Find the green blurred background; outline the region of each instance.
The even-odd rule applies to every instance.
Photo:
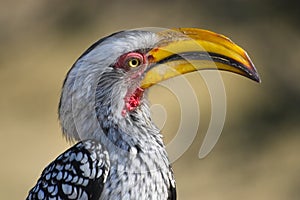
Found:
[[[1,0],[0,5],[0,86],[1,90],[0,107],[0,129],[1,139],[0,146],[1,166],[0,199],[24,199],[28,191],[35,183],[43,168],[70,145],[62,138],[57,116],[57,108],[61,87],[65,74],[73,63],[84,50],[95,41],[106,35],[119,30],[141,27],[197,27],[207,29],[224,34],[246,49],[257,67],[263,82],[258,84],[236,75],[222,72],[227,93],[227,116],[224,129],[219,141],[209,156],[201,160],[197,157],[209,119],[209,96],[203,81],[191,73],[188,78],[196,91],[201,111],[201,120],[199,132],[193,144],[183,156],[173,164],[176,176],[179,199],[204,199],[215,200],[250,199],[265,200],[300,199],[300,122],[300,86],[299,82],[300,74],[299,60],[300,54],[300,22],[299,1],[267,0],[187,1],[171,0],[161,1],[114,0],[106,1],[62,1],[56,0],[34,1],[15,1]],[[173,137],[180,115],[180,110],[174,108],[178,104],[173,94],[156,85],[150,92],[151,102],[163,104],[169,116],[163,130],[167,142]]]

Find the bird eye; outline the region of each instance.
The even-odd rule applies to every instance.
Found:
[[[129,67],[134,68],[138,67],[141,63],[141,60],[137,58],[132,58],[130,59],[129,59],[127,63]]]
[[[124,68],[122,69],[128,70],[139,67],[140,66],[145,63],[144,55],[138,52],[130,52],[121,56],[120,57],[117,62],[116,61],[115,67],[120,68]]]

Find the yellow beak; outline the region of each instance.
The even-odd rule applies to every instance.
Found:
[[[145,89],[157,83],[179,75],[199,70],[210,69],[224,70],[239,74],[249,78],[255,81],[260,82],[259,76],[252,62],[246,52],[240,47],[224,36],[210,31],[193,28],[181,28],[177,29],[168,30],[157,33],[161,41],[153,49],[148,52],[149,66],[141,83],[141,87]]]

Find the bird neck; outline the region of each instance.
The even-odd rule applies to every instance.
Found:
[[[115,109],[108,109],[113,105],[106,105],[99,102],[97,103],[101,106],[96,106],[96,112],[99,124],[102,129],[104,134],[109,141],[111,143],[119,148],[126,151],[130,151],[132,147],[136,148],[140,151],[150,151],[156,147],[160,148],[164,147],[161,136],[160,131],[154,124],[151,119],[150,115],[150,111],[147,100],[143,98],[140,103],[134,110],[128,111],[124,114],[117,113],[113,111]]]

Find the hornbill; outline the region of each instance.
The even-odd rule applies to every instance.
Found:
[[[83,53],[68,72],[63,85],[59,106],[59,117],[63,132],[67,139],[79,142],[64,152],[45,168],[35,186],[30,190],[27,199],[90,199],[113,200],[120,199],[159,200],[176,199],[176,191],[173,173],[162,138],[161,132],[151,120],[149,105],[147,99],[147,88],[161,81],[183,74],[204,69],[215,69],[233,72],[259,82],[260,78],[252,62],[245,51],[226,37],[209,31],[193,28],[179,28],[159,31],[141,30],[130,30],[118,32],[99,40]]]

